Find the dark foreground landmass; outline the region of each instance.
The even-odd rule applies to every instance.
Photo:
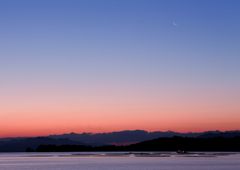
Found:
[[[240,136],[235,137],[231,138],[216,137],[214,138],[199,138],[179,137],[175,136],[171,138],[166,137],[142,142],[139,143],[126,146],[116,146],[112,145],[108,146],[99,146],[97,147],[81,145],[63,145],[59,146],[55,145],[41,145],[37,147],[36,152],[68,152],[91,151],[175,151],[179,150],[194,151],[232,151],[239,152],[240,150]],[[29,148],[28,147],[27,151],[35,151]]]
[[[148,141],[159,138],[171,138],[175,136],[193,138],[212,138],[219,137],[228,138],[232,138],[236,136],[240,136],[240,130],[222,132],[218,131],[207,131],[199,133],[181,133],[169,131],[165,132],[156,131],[154,132],[149,132],[141,130],[135,130],[131,131],[127,130],[125,131],[114,132],[104,133],[99,133],[95,134],[87,133],[78,134],[74,133],[58,135],[52,135],[45,137],[27,137],[5,138],[0,138],[0,152],[22,152],[26,151],[27,146],[33,150],[36,150],[39,145],[54,145],[58,146],[65,145],[80,145],[91,146],[95,149],[96,146],[115,145],[119,146],[122,145],[127,145],[137,143],[144,141]]]

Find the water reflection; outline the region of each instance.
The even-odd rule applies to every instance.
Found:
[[[223,152],[225,153],[217,152],[195,152],[181,153],[181,154],[173,152],[100,152],[94,153],[90,152],[83,152],[81,153],[73,153],[67,154],[69,153],[60,154],[56,153],[52,155],[50,154],[51,155],[39,154],[27,155],[24,157],[52,157],[56,156],[61,157],[210,157],[225,156],[234,155],[238,153],[230,153]]]
[[[61,152],[56,153],[0,153],[0,170],[61,170],[107,170],[176,170],[185,170],[189,169],[194,170],[224,170],[228,169],[235,170],[239,170],[240,164],[240,153],[235,153],[205,152],[193,152],[185,154],[178,154],[174,152],[80,152],[76,153],[72,152]]]

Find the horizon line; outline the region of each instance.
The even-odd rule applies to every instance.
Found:
[[[180,132],[168,130],[169,131],[150,131],[138,129],[134,129],[136,130],[126,130],[118,131],[104,132],[100,133],[102,132],[97,133],[87,132],[78,133],[72,132],[67,133],[55,134],[44,135],[34,136],[25,136],[9,137],[0,137],[0,139],[13,138],[24,138],[41,137],[45,137],[57,135],[62,135],[73,134],[71,133],[76,134],[92,134],[90,135],[101,134],[112,133],[116,132],[133,131],[144,131],[148,133],[159,132],[166,133],[170,132],[183,134],[196,133],[213,132],[227,132],[240,131],[240,130],[228,130],[224,131],[216,130],[203,131],[199,132]]]

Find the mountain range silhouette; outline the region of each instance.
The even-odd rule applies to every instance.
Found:
[[[73,133],[58,135],[53,135],[42,137],[22,138],[24,137],[16,138],[4,138],[0,139],[0,152],[13,152],[22,151],[20,152],[26,151],[26,148],[30,148],[34,150],[40,145],[54,145],[58,146],[65,145],[82,145],[95,147],[97,146],[110,145],[114,144],[115,145],[124,145],[127,143],[137,143],[151,140],[159,138],[171,138],[175,136],[193,138],[216,138],[214,137],[232,138],[240,135],[240,130],[223,132],[217,131],[209,131],[198,133],[180,133],[171,131],[163,132],[158,131],[154,132],[149,132],[142,130],[136,130],[132,131],[128,130],[125,131],[102,133],[93,134],[91,133],[83,133],[81,134]]]

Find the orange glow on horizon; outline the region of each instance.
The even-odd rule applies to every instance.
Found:
[[[142,128],[137,128],[137,125],[129,124],[124,125],[124,128],[123,126],[113,125],[113,124],[103,126],[106,128],[99,128],[101,127],[91,125],[87,126],[77,126],[73,127],[69,126],[68,128],[65,126],[56,125],[52,126],[45,126],[39,127],[26,125],[26,126],[12,128],[7,130],[1,130],[0,133],[1,134],[0,138],[11,137],[31,137],[44,136],[53,135],[68,134],[72,132],[81,134],[82,133],[86,132],[87,133],[105,133],[117,131],[132,130],[144,130],[149,132],[160,131],[164,132],[169,131],[179,132],[182,133],[194,132],[215,131],[217,130],[222,131],[226,131],[239,130],[238,122],[237,121],[229,123],[223,122],[218,122],[214,123],[210,122],[206,122],[205,124],[194,122],[190,123],[184,122],[177,123],[177,121],[173,122],[171,122],[171,127],[170,125],[166,123],[164,124],[163,122],[158,125],[156,124],[148,123],[140,125],[138,126]]]
[[[149,132],[158,131],[167,131],[169,130],[182,133],[193,132],[213,131],[218,130],[222,131],[239,130],[240,118],[239,109],[237,103],[223,104],[219,107],[220,103],[207,101],[203,102],[193,101],[193,102],[178,100],[173,101],[161,99],[159,102],[152,100],[145,100],[141,98],[139,99],[132,99],[134,102],[129,99],[118,99],[117,102],[109,99],[112,102],[98,100],[91,102],[91,100],[85,101],[80,104],[69,101],[65,103],[63,101],[52,103],[43,102],[41,103],[28,101],[20,103],[16,102],[13,109],[10,105],[3,105],[0,110],[1,115],[0,134],[0,138],[7,137],[23,137],[46,136],[55,134],[72,133],[70,132],[79,133],[87,132],[94,133],[103,133],[116,131],[141,129]]]

